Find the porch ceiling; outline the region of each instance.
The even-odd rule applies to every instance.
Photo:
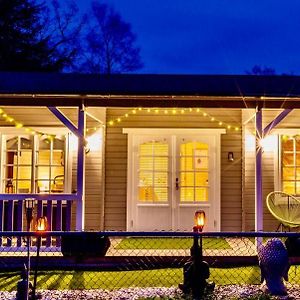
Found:
[[[87,106],[120,107],[190,107],[233,108],[253,108],[258,106],[262,108],[300,108],[300,76],[260,76],[238,75],[161,75],[129,74],[100,75],[37,73],[22,73],[0,72],[0,105],[21,106],[79,106],[83,104]]]

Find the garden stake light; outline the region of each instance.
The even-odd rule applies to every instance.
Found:
[[[194,231],[194,241],[192,246],[190,250],[191,256],[190,260],[185,264],[183,269],[184,275],[184,280],[183,284],[180,284],[179,287],[186,295],[192,293],[193,300],[204,299],[203,297],[209,292],[213,291],[215,284],[206,282],[210,275],[209,266],[207,262],[203,261],[202,244],[202,235],[199,236],[199,233],[201,233],[205,224],[205,212],[202,210],[195,211],[193,233]],[[200,236],[200,246],[198,241]]]
[[[25,300],[31,299],[31,293],[30,272],[30,252],[31,238],[28,234],[27,239],[27,268],[25,268],[26,272],[26,284],[25,289],[26,287],[26,292],[24,293],[26,296]],[[27,198],[29,199],[25,199],[24,203],[25,203],[26,214],[27,228],[27,232],[29,232],[30,231],[33,218],[33,214],[35,199],[33,198]],[[22,278],[24,278],[24,274],[23,273]]]
[[[33,296],[32,298],[33,300],[42,298],[40,296],[39,294],[37,297],[36,293],[37,277],[37,276],[39,260],[39,255],[40,251],[42,234],[47,228],[47,219],[45,216],[37,219],[37,223],[36,232],[38,233],[37,242],[37,251],[36,260],[34,277],[33,290]]]

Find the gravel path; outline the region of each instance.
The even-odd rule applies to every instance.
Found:
[[[42,297],[43,300],[98,300],[128,300],[149,299],[149,300],[170,299],[177,300],[190,298],[184,298],[181,292],[178,288],[161,288],[136,288],[122,289],[113,291],[101,290],[65,290],[61,291],[53,290],[47,290],[41,291]],[[258,285],[241,286],[233,285],[229,285],[225,286],[217,286],[214,292],[210,297],[206,297],[207,300],[244,299],[248,299],[254,296],[258,296],[263,294]],[[286,299],[300,300],[300,284],[298,287],[294,285],[288,288],[289,297],[273,297],[272,299],[288,300]],[[0,300],[15,300],[15,292],[0,292]]]

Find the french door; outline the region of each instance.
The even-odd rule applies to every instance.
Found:
[[[195,210],[201,209],[205,211],[207,220],[204,230],[209,231],[220,230],[220,136],[222,130],[208,129],[124,129],[124,132],[129,134],[127,196],[127,230],[138,231],[174,230],[187,231],[192,230]]]

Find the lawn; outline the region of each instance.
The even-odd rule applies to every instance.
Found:
[[[183,281],[183,272],[180,267],[175,269],[142,270],[138,271],[100,271],[96,272],[86,271],[42,271],[38,273],[38,280],[37,285],[38,289],[62,290],[83,289],[105,289],[109,290],[133,287],[167,287],[176,286]],[[260,284],[260,270],[258,266],[252,267],[228,268],[210,268],[210,276],[209,280],[213,281],[218,285],[223,285],[236,284],[240,285],[251,284]],[[16,290],[17,282],[20,278],[19,273],[14,272],[0,273],[0,291],[11,291]],[[294,284],[299,284],[300,280],[300,272],[298,267],[292,266],[289,272],[289,283]],[[30,278],[33,280],[33,273]]]
[[[115,248],[119,250],[134,249],[190,249],[193,243],[193,238],[176,238],[172,237],[160,238],[143,238],[129,237],[131,238],[126,238],[121,241]],[[218,250],[231,249],[231,248],[227,241],[223,238],[217,238],[203,237],[203,249],[213,249]]]

